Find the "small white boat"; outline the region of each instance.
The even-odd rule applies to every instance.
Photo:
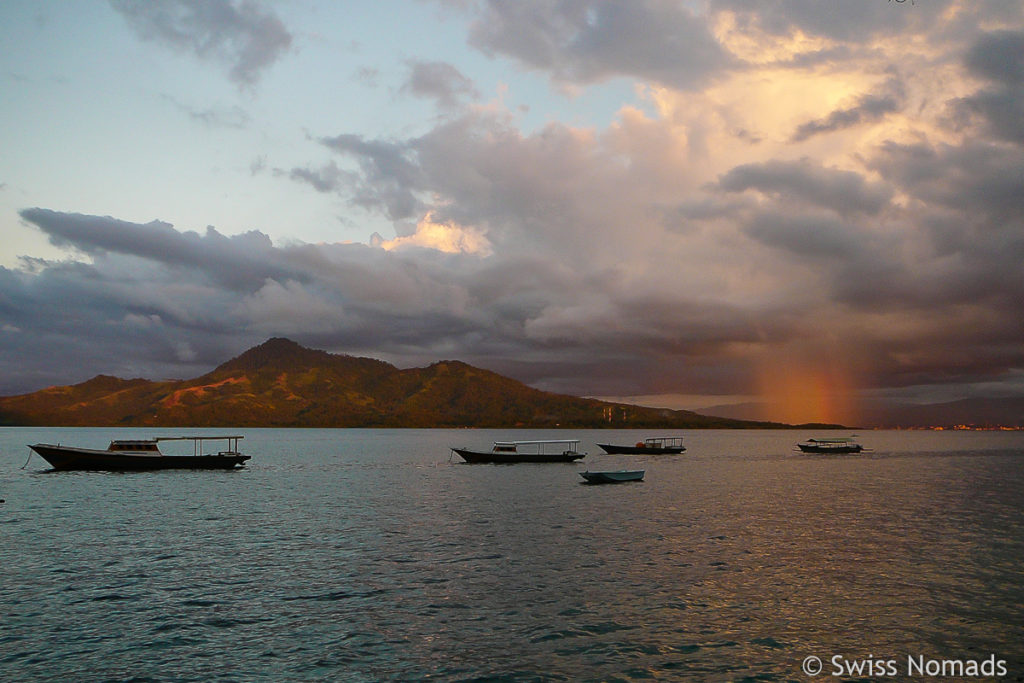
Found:
[[[594,484],[599,484],[620,483],[632,481],[642,481],[645,474],[645,470],[619,470],[617,471],[587,471],[578,473],[587,483]]]

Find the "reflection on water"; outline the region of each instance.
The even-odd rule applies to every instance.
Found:
[[[53,473],[36,457],[22,470],[29,442],[48,441],[104,446],[111,437],[154,436],[147,431],[3,429],[0,437],[0,560],[3,564],[0,675],[8,680],[103,679],[205,680],[619,680],[808,680],[799,667],[808,655],[829,659],[897,658],[902,675],[906,657],[1006,659],[1009,680],[1024,678],[1024,600],[1022,508],[1024,433],[865,432],[858,439],[876,452],[860,456],[802,456],[791,450],[804,433],[705,431],[687,433],[687,453],[680,456],[600,456],[596,441],[630,443],[654,434],[629,431],[571,432],[591,454],[584,463],[495,466],[449,462],[449,446],[488,446],[509,432],[450,430],[248,430],[243,450],[254,456],[247,469],[233,472]],[[586,487],[578,470],[646,468],[644,482]],[[566,432],[530,431],[513,438],[566,437]]]

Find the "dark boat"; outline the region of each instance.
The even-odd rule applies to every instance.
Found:
[[[452,448],[453,453],[457,454],[468,463],[481,463],[502,464],[525,463],[571,462],[585,457],[588,454],[578,452],[579,440],[545,440],[541,441],[515,441],[495,442],[491,451],[480,451],[464,448]]]
[[[857,443],[851,438],[834,438],[818,439],[812,438],[804,442],[796,444],[803,453],[828,454],[853,454],[862,452],[864,450],[863,446]]]
[[[598,444],[607,454],[680,454],[686,450],[682,443],[682,437],[657,437],[647,439],[632,446],[603,444]]]
[[[243,464],[252,457],[238,452],[238,442],[243,436],[197,436],[193,437],[162,437],[146,440],[112,440],[106,450],[94,449],[48,444],[36,444],[28,446],[43,458],[56,470],[84,470],[125,471],[179,469],[231,469]],[[162,441],[193,441],[193,455],[164,455],[157,444]],[[227,441],[227,449],[208,454],[202,454],[202,441]]]
[[[620,483],[632,481],[642,481],[645,474],[645,470],[621,470],[617,471],[587,471],[578,473],[589,484],[605,484]]]

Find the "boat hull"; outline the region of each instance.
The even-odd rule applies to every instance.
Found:
[[[809,444],[798,444],[799,449],[804,453],[825,454],[856,454],[862,452],[863,447],[859,445],[828,446],[824,446]]]
[[[646,454],[650,455],[667,454],[680,454],[687,449],[681,446],[675,447],[661,447],[631,446],[604,444],[596,444],[608,454]]]
[[[624,471],[613,471],[581,472],[580,475],[588,484],[603,484],[622,483],[632,481],[642,481],[645,473],[643,470],[637,471]]]
[[[584,458],[587,454],[583,453],[569,452],[546,454],[540,453],[519,453],[483,452],[466,449],[452,448],[451,450],[468,463],[500,464],[570,462]]]
[[[41,444],[28,446],[57,470],[131,471],[178,469],[232,469],[249,460],[251,456],[234,453],[228,454],[181,456],[125,454],[107,451]]]

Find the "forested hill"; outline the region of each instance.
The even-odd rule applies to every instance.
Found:
[[[424,368],[400,369],[383,361],[311,350],[287,339],[274,338],[239,355],[199,378],[177,381],[126,380],[102,375],[77,385],[52,387],[30,394],[0,398],[0,424],[61,426],[318,427],[494,427],[739,428],[783,426],[699,415],[693,412],[641,407],[548,393],[503,376],[456,361],[441,361]]]

